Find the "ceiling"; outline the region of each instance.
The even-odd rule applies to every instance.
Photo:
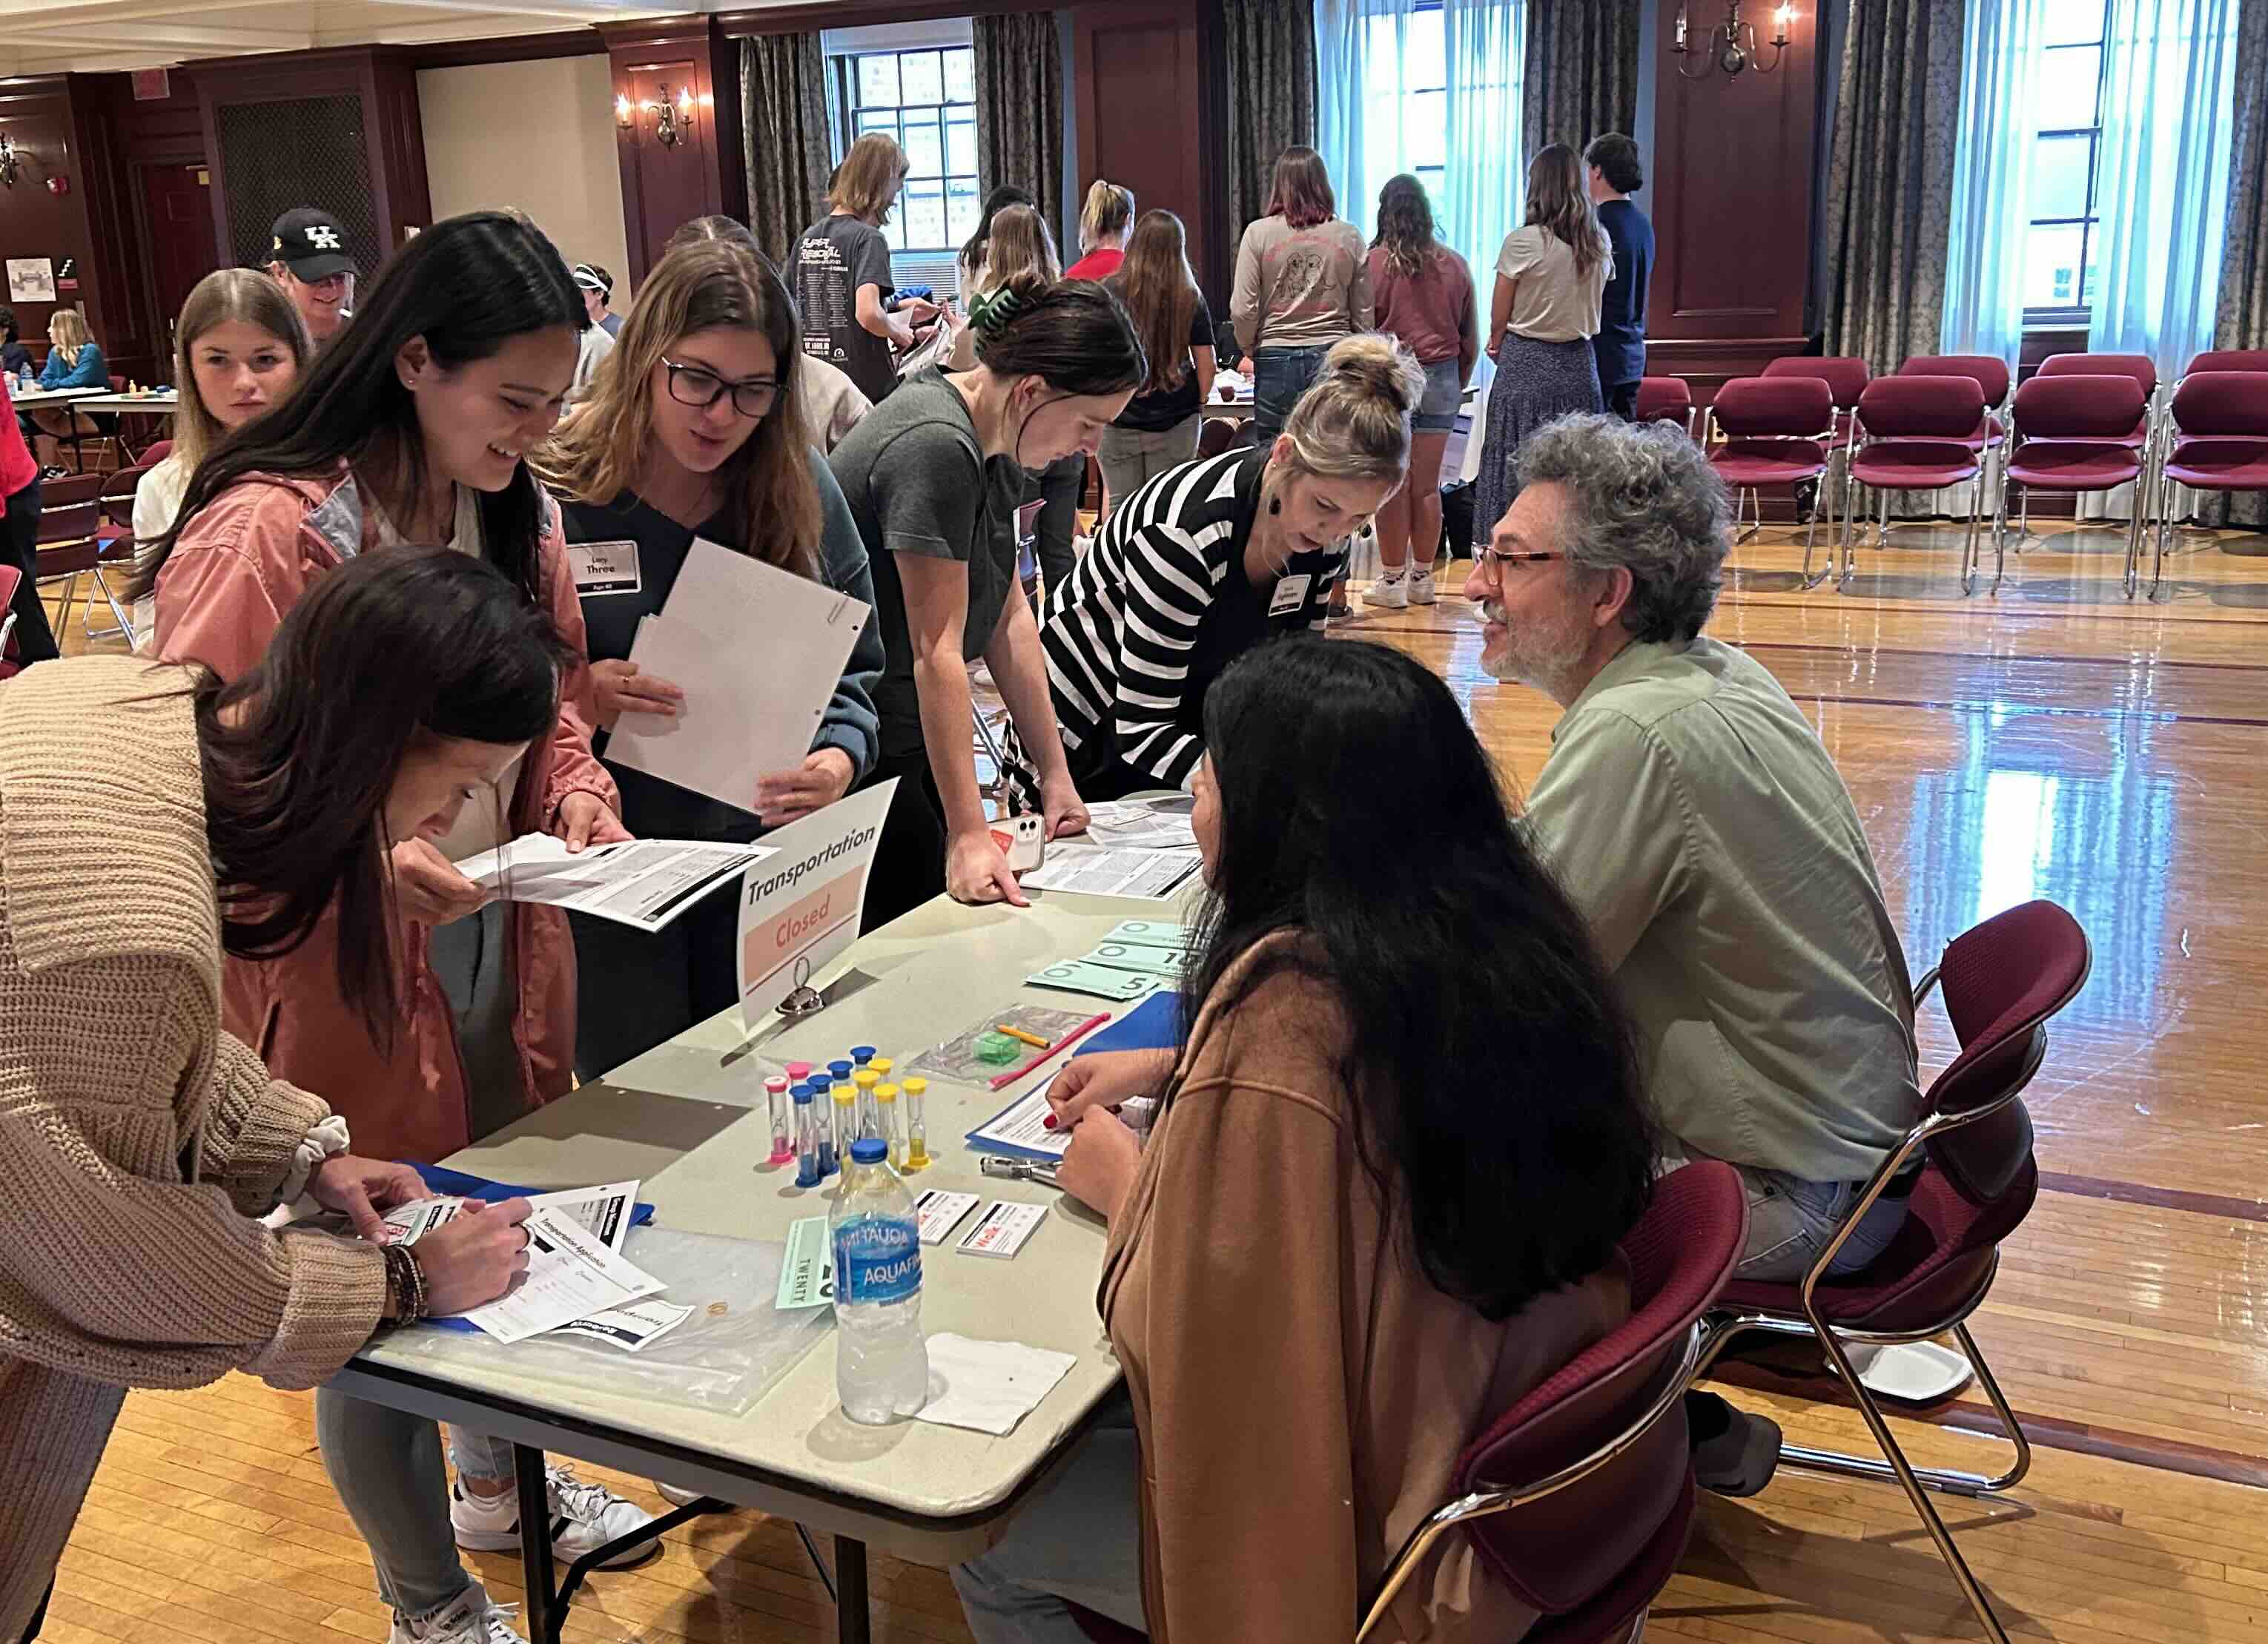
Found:
[[[537,33],[725,8],[700,0],[0,0],[0,77],[72,71],[105,71],[166,65],[193,59],[366,44],[422,45],[456,40]]]

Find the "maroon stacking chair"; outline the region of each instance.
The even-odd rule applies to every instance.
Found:
[[[1756,378],[1731,380],[1721,387],[1708,413],[1711,430],[1724,436],[1721,445],[1705,439],[1711,462],[1736,498],[1735,527],[1745,516],[1745,498],[1757,498],[1756,523],[1737,535],[1735,543],[1746,542],[1761,528],[1761,490],[1786,487],[1792,496],[1800,484],[1822,483],[1833,463],[1830,447],[1837,420],[1830,389],[1824,380],[1808,377]],[[1809,572],[1818,517],[1815,508],[1805,538],[1804,586],[1816,586]]]
[[[79,577],[92,573],[123,631],[132,632],[124,610],[102,578],[103,551],[99,494],[104,476],[97,473],[47,480],[42,486],[42,506],[35,549],[35,580],[41,585],[60,581],[65,584],[63,605],[54,629],[60,643],[77,597]]]
[[[1971,439],[1984,415],[1984,396],[1973,377],[1903,374],[1874,380],[1860,395],[1856,420],[1859,439],[1846,469],[1852,482],[1874,488],[1879,509],[1880,540],[1886,540],[1889,491],[1904,489],[1935,490],[1967,484],[1972,488],[1969,530],[1963,557],[1962,586],[1966,593],[1973,584],[1987,456]],[[1852,514],[1847,512],[1844,521],[1842,585],[1848,586],[1856,566],[1851,536]]]
[[[1680,424],[1690,436],[1695,429],[1696,408],[1686,380],[1673,376],[1650,376],[1640,379],[1635,409],[1635,419],[1639,424],[1657,421],[1668,421]]]
[[[1966,1324],[1987,1296],[1998,1268],[1999,1247],[2027,1217],[2038,1189],[2030,1120],[2020,1095],[2044,1061],[2048,1022],[2083,986],[2092,962],[2088,937],[2066,910],[2048,901],[2033,901],[1995,916],[1956,938],[1917,990],[1918,1004],[1941,981],[1943,1004],[1962,1049],[1923,1097],[1921,1117],[1872,1178],[1808,1272],[1796,1284],[1734,1280],[1710,1323],[1703,1369],[1736,1337],[1752,1331],[1814,1338],[1854,1399],[1885,1460],[1787,1444],[1781,1458],[1800,1467],[1900,1483],[1991,1639],[2007,1644],[2007,1636],[1927,1493],[1931,1489],[1970,1498],[2012,1489],[2029,1471],[2029,1442]],[[2013,1445],[2014,1463],[1999,1476],[1912,1466],[1846,1353],[1845,1342],[1891,1344],[1920,1341],[1949,1331],[1956,1337]],[[1829,1276],[1835,1256],[1868,1211],[1914,1162],[1908,1221],[1874,1262],[1855,1273]]]
[[[2142,476],[2137,483],[2135,508],[2138,514],[2145,512],[2155,487],[2155,468],[2159,454],[2159,380],[2154,362],[2147,355],[2072,353],[2051,356],[2038,366],[2036,376],[2047,378],[2125,376],[2132,379],[2141,390],[2145,409],[2132,426],[2117,436],[2117,441],[2141,453]],[[2007,499],[2004,483],[1996,515],[1996,530],[2005,515]],[[2019,529],[2029,537],[2028,493]],[[2128,592],[2132,593],[2132,576],[2130,571]]]
[[[1843,470],[1838,481],[1844,505],[1847,509],[1850,493],[1847,468],[1852,447],[1856,444],[1856,409],[1859,399],[1873,377],[1866,360],[1856,357],[1802,357],[1780,358],[1767,363],[1762,374],[1767,378],[1812,377],[1828,383],[1836,413],[1834,437],[1828,442],[1830,454],[1837,458]],[[1830,512],[1830,537],[1836,529],[1836,516]]]
[[[146,468],[155,466],[171,454],[174,442],[168,438],[155,441],[144,449],[142,457],[142,465]]]
[[[2220,493],[2268,491],[2268,371],[2193,372],[2179,383],[2171,400],[2166,454],[2160,471],[2161,486],[2152,593],[2157,593],[2169,539],[2178,511],[2172,505],[2173,486]]]
[[[97,561],[92,571],[98,588],[115,611],[119,606],[103,576],[105,569],[131,573],[137,548],[132,519],[135,498],[147,465],[118,468],[104,477],[97,498],[99,515]],[[140,648],[141,637],[129,625],[122,634],[136,651]],[[113,638],[120,630],[89,630],[89,638]]]
[[[2268,349],[2251,350],[2209,350],[2195,355],[2183,373],[2183,377],[2202,372],[2268,372]]]
[[[1747,1242],[1747,1191],[1736,1170],[1716,1161],[1688,1164],[1660,1178],[1647,1212],[1621,1245],[1631,1269],[1631,1316],[1491,1422],[1466,1449],[1452,1483],[1454,1497],[1415,1529],[1387,1567],[1354,1634],[1359,1644],[1388,1614],[1392,1602],[1444,1535],[1461,1530],[1492,1571],[1541,1614],[1525,1644],[1600,1644],[1625,1637],[1672,1575],[1690,1531],[1696,1495],[1683,1396],[1691,1382],[1707,1332],[1702,1321],[1723,1292]],[[1142,1635],[1113,1621],[1075,1610],[1079,1627],[1099,1644],[1138,1644]]]
[[[1992,486],[1995,460],[2005,456],[2006,419],[2012,394],[2013,375],[2007,362],[1997,357],[1977,355],[1916,356],[1901,365],[1898,374],[1905,376],[1966,376],[1977,383],[1986,409],[1968,440],[1984,459],[1986,488]]]
[[[2129,596],[2133,591],[2145,526],[2151,442],[2147,392],[2135,375],[2047,374],[2044,371],[2017,388],[2012,417],[2013,442],[2005,473],[2006,485],[2022,487],[2023,515],[2028,522],[2029,494],[2034,489],[2070,495],[2132,483],[2135,488],[2124,578]],[[2004,567],[2007,505],[2004,497],[1994,513],[1993,542],[1996,561],[1994,592],[1999,587]]]

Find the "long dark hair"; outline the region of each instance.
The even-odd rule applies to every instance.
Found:
[[[445,219],[419,234],[381,268],[351,321],[316,359],[292,394],[291,416],[257,418],[225,439],[195,471],[171,528],[159,540],[136,586],[136,598],[154,593],[159,572],[182,534],[208,503],[247,475],[329,476],[342,460],[358,469],[373,458],[409,488],[407,497],[383,498],[396,519],[416,512],[425,470],[415,398],[397,375],[396,355],[414,337],[423,337],[435,362],[448,371],[493,356],[513,336],[555,327],[580,331],[590,323],[578,291],[549,240],[527,219],[512,212],[475,212]],[[484,553],[533,600],[544,598],[537,557],[546,505],[525,465],[504,490],[477,498]]]
[[[364,553],[320,579],[287,613],[261,661],[231,684],[206,672],[193,689],[209,843],[220,896],[224,951],[253,960],[277,957],[301,947],[335,900],[340,996],[361,1014],[377,1044],[388,1046],[400,1006],[384,807],[407,754],[437,737],[502,745],[532,741],[555,723],[561,672],[570,658],[546,611],[490,565],[454,550],[406,547]]]
[[[1101,284],[1086,281],[1048,280],[1042,270],[1025,268],[989,286],[987,296],[1012,293],[1012,301],[973,321],[976,361],[1002,376],[1037,375],[1065,396],[1111,395],[1138,388],[1149,374],[1145,351],[1122,302]]]
[[[1655,1148],[1631,1031],[1582,919],[1510,818],[1498,775],[1444,681],[1407,654],[1380,645],[1298,638],[1263,647],[1231,665],[1206,696],[1203,722],[1220,800],[1219,844],[1184,1008],[1191,1021],[1254,944],[1280,931],[1300,934],[1256,962],[1228,1003],[1286,970],[1320,979],[1335,992],[1350,1028],[1340,1071],[1357,1114],[1357,1148],[1389,1211],[1405,1220],[1418,1264],[1435,1287],[1494,1320],[1604,1266],[1649,1199]],[[1421,854],[1406,843],[1410,818],[1424,817],[1431,845]]]
[[[1004,210],[1013,204],[1036,208],[1036,200],[1029,190],[1015,184],[999,184],[986,195],[982,206],[978,225],[960,252],[960,263],[973,273],[981,274],[985,265],[993,220]]]
[[[1190,362],[1189,338],[1200,292],[1187,259],[1184,225],[1172,211],[1154,209],[1142,214],[1130,239],[1120,270],[1107,283],[1123,299],[1148,358],[1149,372],[1144,386],[1145,393],[1168,390],[1188,377]]]
[[[1422,276],[1426,262],[1440,250],[1434,217],[1424,185],[1415,175],[1404,173],[1390,178],[1381,189],[1377,207],[1377,232],[1372,246],[1385,249],[1390,267],[1408,278]]]

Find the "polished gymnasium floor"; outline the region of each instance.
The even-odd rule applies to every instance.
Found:
[[[1764,660],[1814,719],[1858,800],[1918,975],[1951,936],[1989,913],[2036,896],[2069,907],[2094,941],[2092,980],[2060,1019],[2030,1097],[2044,1189],[1973,1327],[2036,1445],[2030,1478],[1999,1502],[1944,1501],[1947,1518],[2013,1633],[2077,1644],[2268,1640],[2268,1111],[2258,1042],[2268,960],[2257,925],[2268,869],[2268,535],[2191,536],[2169,562],[2164,598],[2129,602],[2121,593],[2122,534],[2061,532],[2032,545],[1997,593],[1961,594],[1951,531],[1902,527],[1887,551],[1865,551],[1848,591],[1800,589],[1791,531],[1773,527],[1740,551],[1712,631]],[[194,1639],[225,1644],[385,1639],[387,1617],[313,1449],[309,1400],[235,1375],[197,1393],[132,1395],[64,1564],[46,1634],[58,1644]],[[1893,1486],[1786,1471],[1750,1501],[1704,1498],[1682,1571],[1653,1609],[1650,1636],[1697,1640],[1927,1641],[1982,1635],[1901,1493]],[[600,1577],[575,1609],[570,1640],[815,1640],[834,1636],[832,1610],[787,1525],[748,1515],[696,1522],[644,1569]],[[1429,610],[1362,615],[1340,632],[1400,645],[1443,671],[1516,781],[1537,770],[1555,712],[1543,698],[1480,675],[1476,620],[1454,598]],[[953,1641],[968,1637],[941,1574],[882,1562],[874,1572],[878,1639]],[[1865,1429],[1822,1386],[1742,1368],[1733,1397],[1771,1411],[1795,1437],[1864,1449]],[[1914,1460],[1999,1464],[1971,1429],[1984,1411],[1974,1388],[1901,1424]],[[1926,1070],[1950,1059],[1951,1034],[1933,1006],[1922,1026]],[[517,1597],[517,1562],[484,1555],[475,1562],[499,1598]],[[658,1508],[642,1480],[610,1481]]]

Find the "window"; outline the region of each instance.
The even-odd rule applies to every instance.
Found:
[[[2101,112],[2110,0],[2048,0],[2038,87],[2041,129],[2034,142],[2029,190],[2030,218],[2025,256],[2024,301],[2028,321],[2083,321],[2092,301],[2100,254],[2097,195],[2102,144]]]
[[[832,58],[838,157],[858,136],[878,131],[896,139],[909,159],[906,184],[884,232],[895,254],[949,254],[976,231],[980,207],[972,51],[968,47],[855,52]]]
[[[1406,169],[1423,183],[1441,217],[1448,123],[1446,48],[1442,12],[1436,0],[1403,15],[1378,15],[1367,18],[1364,66],[1364,176],[1379,181]],[[1377,193],[1373,188],[1367,199],[1344,201],[1342,214],[1368,227]],[[1443,238],[1451,238],[1448,224],[1436,220]]]

